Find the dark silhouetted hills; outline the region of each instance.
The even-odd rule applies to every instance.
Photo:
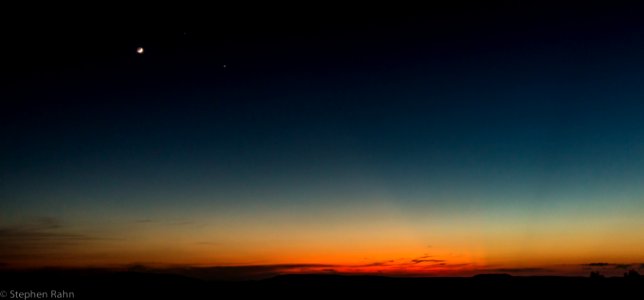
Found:
[[[447,295],[455,297],[484,296],[520,298],[530,296],[555,297],[560,296],[605,296],[609,297],[639,295],[644,291],[644,279],[639,276],[607,278],[571,277],[515,277],[505,274],[485,274],[472,277],[436,277],[414,278],[374,276],[312,275],[284,275],[262,280],[236,281],[210,281],[172,274],[137,272],[120,272],[101,270],[41,270],[37,271],[8,271],[0,272],[0,290],[6,293],[35,291],[50,293],[51,290],[73,292],[76,299],[108,299],[138,297],[146,299],[156,298],[199,299],[216,299],[225,295],[250,296],[254,295],[304,298],[311,295],[333,297],[357,296],[364,297],[374,296],[409,297],[420,295]]]

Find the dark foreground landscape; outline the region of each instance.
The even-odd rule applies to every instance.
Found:
[[[260,280],[227,282],[223,281],[208,281],[179,275],[146,273],[142,272],[72,271],[47,270],[27,272],[2,272],[0,276],[0,295],[4,299],[52,299],[61,298],[90,299],[149,298],[206,299],[228,298],[232,296],[271,296],[307,298],[313,296],[338,297],[355,296],[381,296],[419,298],[484,296],[521,298],[534,296],[555,297],[563,296],[584,297],[603,296],[614,298],[618,296],[629,297],[640,297],[644,292],[644,280],[640,277],[628,278],[624,277],[604,278],[570,277],[515,277],[503,274],[479,275],[473,277],[429,278],[403,278],[372,276],[309,275],[286,275]]]

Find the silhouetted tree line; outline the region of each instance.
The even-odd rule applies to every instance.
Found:
[[[635,270],[632,269],[625,273],[624,272],[624,277],[627,278],[640,278],[640,273]],[[590,278],[593,279],[601,279],[606,277],[598,271],[591,271],[590,274]]]
[[[624,272],[624,277],[627,278],[640,278],[640,273],[635,270],[632,269],[625,273]]]

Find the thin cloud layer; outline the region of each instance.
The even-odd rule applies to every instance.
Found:
[[[50,258],[56,253],[94,241],[101,240],[99,237],[73,232],[66,228],[61,220],[49,217],[43,217],[34,219],[21,225],[11,226],[0,228],[0,259],[6,261],[12,262],[29,260],[35,258]],[[12,264],[5,263],[6,267]]]

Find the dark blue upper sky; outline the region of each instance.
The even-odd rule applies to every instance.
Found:
[[[3,157],[6,182],[21,182],[30,170],[42,175],[55,169],[79,167],[69,174],[93,168],[110,172],[127,169],[207,169],[210,164],[221,173],[293,172],[304,169],[355,167],[399,178],[400,172],[411,176],[476,176],[475,172],[494,172],[494,176],[544,176],[560,167],[571,173],[597,167],[610,171],[609,160],[626,168],[637,162],[642,113],[641,88],[643,36],[637,15],[624,9],[606,13],[597,8],[578,11],[485,10],[444,8],[444,13],[366,17],[347,15],[321,22],[308,21],[300,28],[294,23],[307,19],[294,17],[260,28],[269,17],[236,19],[180,27],[147,25],[136,30],[101,28],[89,36],[83,31],[69,32],[60,28],[36,28],[15,38],[25,44],[11,44],[10,54],[19,55],[11,61],[3,99]],[[147,52],[139,57],[131,49],[143,45]],[[255,25],[238,26],[252,19]]]

